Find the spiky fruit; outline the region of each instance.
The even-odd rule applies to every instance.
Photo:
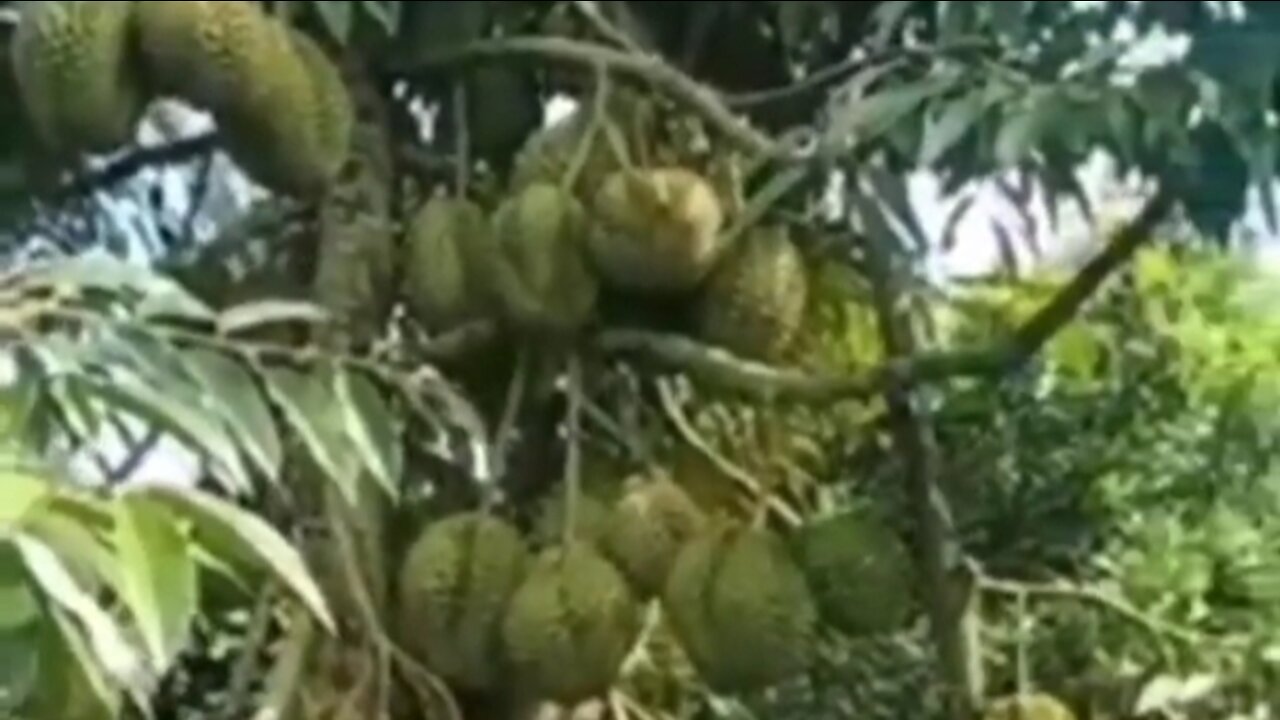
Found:
[[[620,568],[639,594],[646,598],[660,594],[678,552],[699,530],[703,521],[702,513],[690,497],[664,473],[653,477],[638,478],[636,484],[611,510],[604,527],[603,544],[606,554]]]
[[[912,613],[911,559],[905,546],[891,529],[866,512],[851,511],[818,521],[802,529],[794,539],[795,555],[817,602],[822,619],[834,628],[852,636],[885,634],[900,629]]]
[[[577,542],[542,551],[512,601],[503,625],[503,640],[518,684],[533,695],[570,707],[604,694],[615,681],[623,663],[638,637],[642,620],[641,609],[618,570],[588,543]]]
[[[715,526],[685,545],[670,572],[662,600],[672,626],[702,679],[713,689],[727,694],[760,690],[793,677],[809,665],[816,638],[817,610],[801,573],[788,554],[784,542],[772,531],[735,526]]]
[[[213,114],[219,126],[228,155],[257,182],[274,192],[312,198],[327,189],[346,158],[353,112],[337,71],[317,48],[305,50],[301,37],[273,18],[266,18],[264,38],[255,55],[245,60],[256,64],[250,81],[225,103],[213,108]],[[337,108],[347,103],[346,113]]]
[[[1066,705],[1053,696],[1045,693],[1033,693],[1025,695],[1004,697],[996,700],[989,705],[983,715],[983,720],[1075,720],[1076,716]]]
[[[651,292],[686,292],[698,286],[721,258],[728,245],[721,231],[724,221],[723,211],[714,188],[697,173],[681,167],[664,167],[644,170],[619,170],[606,177],[594,199],[593,210],[597,223],[590,236],[590,248],[593,261],[607,280],[620,288]]]
[[[581,328],[591,319],[599,292],[598,282],[589,265],[585,250],[587,220],[584,208],[573,196],[549,183],[535,183],[503,202],[493,217],[494,249],[488,253],[491,282],[505,317],[517,328],[534,333],[569,334]]]
[[[518,532],[502,520],[477,513],[465,513],[443,519],[428,526],[411,547],[404,562],[399,580],[401,633],[429,669],[462,687],[486,689],[502,677],[502,623],[510,602],[529,565],[529,554]]]
[[[225,107],[248,89],[266,81],[264,75],[277,71],[270,63],[275,59],[277,37],[259,3],[240,0],[219,1],[205,0],[149,0],[137,3],[136,19],[139,46],[145,59],[149,78],[155,90],[209,110]]]
[[[592,545],[598,548],[602,548],[610,517],[609,507],[601,500],[590,494],[582,493],[576,500],[573,534],[575,539]],[[547,547],[562,543],[564,536],[565,510],[565,499],[563,493],[556,492],[542,503],[534,527],[534,542],[540,547]]]
[[[766,225],[749,231],[712,274],[700,302],[698,319],[701,335],[707,340],[740,355],[761,360],[772,360],[782,356],[796,336],[801,325],[808,294],[808,280],[802,255],[791,240],[785,228]]]
[[[41,139],[51,150],[69,155],[109,152],[128,142],[146,104],[132,48],[132,16],[137,2],[101,1],[33,2],[24,4],[19,23],[9,47],[22,104]]]
[[[482,210],[474,202],[459,198],[435,197],[423,204],[410,220],[405,244],[404,293],[413,315],[430,331],[447,331],[483,315],[487,305],[480,251],[489,244],[482,236],[491,231]]]

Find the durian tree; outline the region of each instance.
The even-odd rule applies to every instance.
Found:
[[[1179,220],[1226,248],[1252,189],[1272,217],[1274,14],[1261,3],[831,2],[150,2],[12,2],[0,5],[0,234],[12,247],[0,285],[0,327],[12,371],[3,402],[7,457],[0,490],[0,712],[30,719],[152,717],[177,711],[225,717],[523,718],[576,710],[618,717],[743,717],[852,652],[884,658],[915,641],[927,672],[896,717],[1071,717],[1062,698],[988,681],[991,631],[1008,620],[984,601],[1030,592],[958,527],[951,410],[968,398],[996,397],[1031,372],[1157,231]],[[947,293],[925,271],[988,182],[1025,212],[1093,211],[1077,171],[1096,152],[1141,181],[1141,208],[1098,234],[1092,257],[1025,303],[997,332],[932,326]],[[193,177],[191,208],[143,259],[117,246],[129,216],[154,226],[169,216],[159,166]],[[133,468],[165,438],[199,458],[198,481],[179,487],[128,482]],[[257,200],[199,233],[201,198],[230,175],[251,181]],[[940,224],[919,215],[909,188],[920,172],[936,178],[957,209]],[[92,487],[68,459],[93,453],[107,436],[130,451]],[[1133,53],[1158,31],[1188,40],[1186,54],[1143,65]],[[144,142],[177,106],[205,119],[201,131]],[[1059,587],[1057,595],[1142,616],[1121,602]],[[999,416],[994,402],[960,425],[978,435]],[[571,99],[573,111],[545,124],[552,98]]]

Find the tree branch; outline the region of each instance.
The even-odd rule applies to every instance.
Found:
[[[215,149],[218,140],[216,130],[159,146],[141,148],[110,163],[99,170],[76,177],[57,191],[57,196],[62,199],[91,194],[95,191],[111,187],[129,179],[145,168],[156,166],[181,163],[211,152]]]
[[[597,344],[605,353],[635,355],[674,370],[687,371],[705,381],[763,401],[789,400],[802,403],[821,404],[873,397],[896,385],[909,386],[957,378],[997,376],[1017,369],[1034,357],[1051,338],[1073,319],[1106,280],[1135,254],[1174,207],[1171,196],[1162,191],[1146,205],[1140,214],[1120,230],[1104,250],[1087,264],[1061,291],[1007,340],[981,349],[922,354],[891,359],[864,373],[853,375],[817,375],[777,367],[737,357],[727,351],[678,335],[666,335],[633,330],[610,330],[597,337]]]
[[[472,63],[490,59],[518,57],[532,57],[593,67],[602,66],[606,69],[652,83],[693,112],[699,114],[744,150],[756,155],[771,157],[784,157],[790,154],[789,148],[752,127],[726,106],[715,91],[699,83],[655,55],[616,50],[600,44],[557,38],[535,37],[512,37],[479,41],[457,49],[431,54],[414,63],[415,67],[399,68],[405,72],[425,67]]]

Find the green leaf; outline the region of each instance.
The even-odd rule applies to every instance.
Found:
[[[95,253],[77,256],[69,259],[61,259],[33,268],[26,273],[24,283],[32,287],[55,289],[91,289],[121,296],[135,294],[143,298],[154,295],[185,296],[195,303],[200,302],[189,295],[182,286],[166,276],[152,271],[147,267],[122,261],[104,253]]]
[[[394,36],[399,33],[402,13],[402,3],[398,0],[384,1],[362,0],[361,5],[365,12],[381,26],[388,36]]]
[[[154,685],[143,655],[128,642],[126,633],[111,615],[98,604],[92,592],[81,585],[54,551],[41,541],[27,535],[18,535],[15,540],[27,568],[42,592],[57,606],[76,619],[88,637],[88,643],[97,662],[108,676],[124,687],[143,688]]]
[[[391,498],[397,498],[404,462],[399,434],[390,410],[381,395],[367,378],[352,372],[341,371],[337,375],[337,396],[345,412],[348,431],[367,467]]]
[[[347,431],[346,411],[336,395],[335,371],[329,367],[318,367],[308,374],[285,368],[272,368],[264,372],[264,377],[272,396],[290,424],[298,433],[318,466],[342,491],[349,502],[356,504],[361,463]]]
[[[217,330],[220,335],[229,336],[265,326],[283,323],[323,324],[329,320],[329,313],[315,304],[303,301],[281,300],[258,300],[234,306],[222,312],[217,319]]]
[[[132,373],[119,372],[111,379],[81,377],[80,382],[106,401],[130,410],[172,432],[192,448],[208,455],[212,460],[216,475],[230,491],[237,493],[252,490],[252,483],[242,462],[237,447],[220,418],[204,407],[201,396],[184,387],[156,387],[153,383]]]
[[[0,532],[25,521],[30,513],[51,497],[54,488],[47,479],[12,468],[0,468]]]
[[[192,523],[195,540],[216,556],[269,572],[283,585],[289,588],[317,619],[329,630],[334,630],[334,622],[323,594],[311,574],[302,556],[271,526],[255,515],[209,494],[195,490],[173,487],[145,487],[130,491],[131,495],[139,496],[169,508]]]
[[[188,538],[164,509],[149,503],[138,502],[126,496],[116,504],[116,545],[122,568],[121,596],[131,610],[152,658],[152,670],[163,675],[177,659],[188,641],[190,625],[197,612],[198,581],[196,568],[188,548]]]
[[[919,160],[920,165],[930,166],[937,162],[949,151],[975,126],[989,105],[987,101],[988,93],[987,88],[978,88],[956,100],[946,104],[941,112],[931,113],[927,119]]]
[[[48,704],[56,706],[63,715],[70,708],[78,713],[74,716],[103,720],[113,720],[120,717],[121,694],[97,657],[93,649],[69,613],[55,608],[51,614],[58,631],[54,638],[60,642],[46,642],[45,656],[58,661],[56,670],[61,692],[59,696],[48,698]],[[132,695],[141,708],[147,708],[146,697],[135,690]]]
[[[39,619],[41,611],[38,599],[34,593],[21,556],[14,544],[0,539],[0,632],[11,632],[30,625]]]
[[[264,475],[271,481],[278,481],[283,462],[284,453],[279,432],[264,394],[244,367],[227,356],[211,351],[197,349],[185,352],[184,357],[193,374],[199,378],[208,397],[218,406],[221,416],[237,440]]]
[[[332,1],[315,1],[311,3],[318,13],[326,28],[333,38],[344,45],[349,41],[354,23],[354,10],[353,3],[346,0]]]
[[[890,86],[887,90],[868,96],[862,96],[855,93],[844,93],[845,97],[831,111],[832,120],[825,133],[824,144],[831,146],[854,147],[864,142],[877,138],[911,113],[915,112],[929,99],[948,90],[956,80],[950,77],[934,76],[911,84]]]
[[[1001,127],[995,145],[995,156],[997,163],[1006,168],[1017,166],[1024,160],[1040,140],[1047,120],[1046,111],[1046,103],[1050,93],[1040,89],[1024,104],[1009,109],[1009,113]]]
[[[32,698],[41,682],[41,624],[33,622],[19,627],[7,628],[0,625],[0,717],[19,717],[18,710]]]
[[[208,305],[186,292],[161,291],[147,296],[135,309],[137,317],[143,320],[179,320],[202,324],[213,323],[217,314]]]

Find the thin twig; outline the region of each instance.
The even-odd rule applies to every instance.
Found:
[[[226,703],[225,720],[236,720],[244,717],[252,684],[259,674],[259,655],[267,642],[273,618],[275,593],[273,587],[268,587],[259,593],[251,619],[244,651],[232,670]]]
[[[493,451],[504,469],[498,475],[505,475],[507,453],[516,436],[519,417],[525,397],[531,361],[531,349],[527,346],[523,346],[518,349],[513,374],[505,401],[504,410],[493,439]]]
[[[700,115],[744,150],[755,155],[785,157],[790,149],[752,127],[724,104],[717,93],[653,55],[643,55],[617,50],[600,44],[557,38],[519,36],[481,41],[429,55],[414,65],[428,67],[470,63],[489,59],[528,56],[595,67],[599,66],[652,84],[692,111]]]
[[[468,107],[470,100],[466,85],[460,80],[455,83],[453,94],[453,121],[456,153],[455,160],[455,192],[458,198],[464,197],[470,182],[471,154],[471,147],[469,127],[469,111]]]
[[[721,454],[699,434],[681,407],[670,380],[660,378],[657,383],[660,403],[665,414],[683,440],[737,485],[755,504],[763,502],[792,527],[798,527],[803,521],[791,507],[766,491],[763,484],[744,469]]]
[[[108,472],[108,482],[113,486],[124,482],[137,471],[150,453],[156,448],[163,436],[162,432],[157,428],[152,427],[144,438],[131,449],[129,454],[121,464]]]
[[[591,108],[586,129],[576,146],[569,165],[561,179],[561,188],[568,193],[575,187],[582,172],[589,160],[592,152],[607,120],[607,106],[611,90],[608,73],[602,65],[597,65],[595,69],[596,84]]]
[[[1173,639],[1189,648],[1197,647],[1204,639],[1193,632],[1153,618],[1123,600],[1109,595],[1099,590],[1065,583],[1033,584],[997,579],[983,576],[978,579],[978,587],[984,592],[1015,597],[1041,598],[1051,600],[1074,601],[1092,605],[1123,619],[1152,636],[1156,641],[1166,662],[1172,661],[1164,640]]]
[[[629,52],[643,55],[644,50],[636,41],[618,27],[601,13],[597,3],[591,0],[574,0],[571,4],[578,12],[604,40],[608,41]]]
[[[567,388],[568,396],[566,430],[566,459],[564,483],[565,501],[562,533],[564,547],[569,547],[576,538],[576,527],[578,508],[582,493],[581,464],[581,419],[584,394],[581,357],[576,353],[572,353],[568,359]]]

